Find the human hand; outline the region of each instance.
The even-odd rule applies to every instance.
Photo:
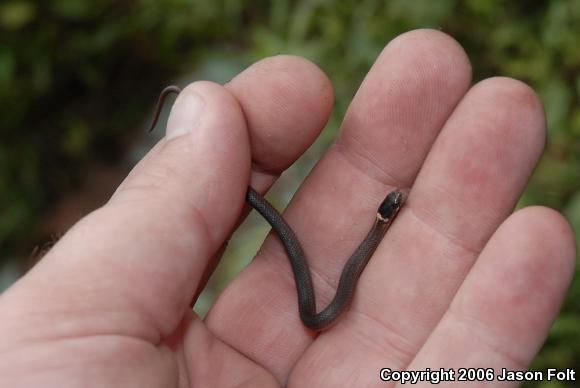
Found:
[[[211,260],[243,215],[245,189],[249,184],[262,193],[314,141],[328,119],[334,101],[329,80],[311,63],[295,57],[280,56],[259,61],[224,86],[199,81],[187,87],[177,99],[168,123],[166,137],[145,157],[107,203],[74,226],[37,266],[0,297],[0,387],[45,387],[171,387],[380,386],[395,385],[379,381],[379,370],[476,367],[525,369],[541,345],[565,295],[574,267],[574,239],[569,226],[557,212],[537,206],[511,213],[544,147],[545,119],[540,101],[530,87],[505,77],[485,80],[470,88],[471,68],[463,50],[450,37],[433,30],[418,30],[399,36],[382,52],[351,103],[337,139],[302,186],[284,214],[305,246],[320,308],[332,298],[343,263],[366,232],[377,206],[392,187],[411,189],[407,202],[360,279],[352,306],[333,328],[318,335],[306,329],[298,318],[294,280],[284,251],[276,237],[270,236],[250,266],[226,289],[203,322],[187,307]]]

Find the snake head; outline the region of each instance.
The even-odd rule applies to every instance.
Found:
[[[392,219],[398,212],[402,206],[405,200],[405,194],[401,190],[397,189],[397,190],[391,192],[387,195],[385,199],[381,204],[378,210],[378,213],[382,219],[387,220]]]

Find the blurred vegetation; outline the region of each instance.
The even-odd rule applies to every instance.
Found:
[[[440,29],[456,38],[465,48],[473,63],[475,81],[494,75],[514,76],[536,89],[545,103],[549,129],[547,150],[519,205],[542,204],[558,209],[573,223],[578,237],[580,230],[580,0],[521,1],[481,0],[391,0],[298,1],[190,0],[125,0],[48,0],[44,1],[6,0],[0,3],[0,250],[0,264],[10,259],[25,263],[34,245],[46,238],[40,231],[42,221],[53,204],[85,184],[87,168],[96,163],[116,166],[124,161],[151,110],[151,105],[162,86],[201,67],[223,70],[213,80],[228,79],[246,65],[265,56],[283,53],[302,55],[317,63],[332,78],[336,93],[336,108],[329,127],[312,151],[319,154],[331,140],[353,93],[379,52],[390,39],[407,30],[424,27]],[[534,368],[571,367],[580,372],[580,283],[577,275],[571,291],[543,349],[535,361]],[[565,385],[545,382],[527,385],[539,387],[559,387]]]

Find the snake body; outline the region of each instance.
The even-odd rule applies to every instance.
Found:
[[[405,201],[405,195],[398,189],[389,193],[378,208],[375,220],[367,235],[346,262],[342,271],[334,298],[324,309],[316,314],[316,301],[309,268],[302,248],[294,232],[279,212],[265,199],[251,187],[247,187],[246,202],[260,214],[271,226],[282,243],[288,255],[295,279],[300,317],[305,326],[315,331],[325,330],[334,324],[339,317],[348,307],[352,300],[358,280],[368,262]],[[150,131],[154,128],[158,120],[165,98],[172,93],[178,93],[182,90],[176,86],[169,86],[163,90],[159,97],[155,111]]]

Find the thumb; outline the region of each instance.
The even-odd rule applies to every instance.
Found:
[[[106,205],[83,219],[20,281],[2,295],[2,310],[9,309],[11,304],[21,313],[33,308],[35,315],[57,311],[66,313],[67,325],[57,329],[69,331],[59,334],[71,336],[107,331],[127,335],[137,335],[154,341],[172,331],[183,315],[210,258],[221,246],[237,220],[243,206],[250,168],[249,142],[243,113],[236,99],[222,86],[207,82],[196,82],[182,91],[174,104],[167,127],[167,134],[135,168]],[[37,327],[31,328],[35,338],[44,334],[54,335],[55,327]]]

